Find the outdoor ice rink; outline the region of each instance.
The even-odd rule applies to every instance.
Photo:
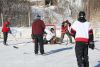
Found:
[[[32,40],[31,34],[33,34],[32,31],[33,23],[40,15],[40,19],[44,21],[45,25],[46,26],[44,32],[49,33],[45,31],[46,29],[49,31],[50,34],[50,29],[53,28],[54,28],[55,32],[56,35],[54,36],[58,37],[59,42],[61,42],[61,35],[63,24],[63,22],[67,21],[69,22],[66,27],[66,30],[67,34],[69,30],[69,33],[71,29],[70,29],[71,27],[69,23],[73,26],[72,24],[76,21],[81,17],[82,23],[82,25],[85,21],[88,24],[87,22],[90,22],[91,25],[88,26],[91,26],[93,28],[93,32],[95,45],[95,49],[93,50],[92,51],[89,47],[89,67],[100,67],[100,0],[0,0],[0,67],[78,67],[77,65],[77,61],[75,53],[75,42],[74,38],[72,38],[74,44],[70,44],[69,41],[70,40],[66,34],[63,41],[65,42],[62,44],[45,44],[44,46],[44,50],[46,54],[47,55],[35,55],[34,52],[34,43]],[[8,38],[7,42],[8,46],[3,45],[3,33],[2,28],[4,27],[10,29],[12,34],[8,34]],[[83,30],[83,31],[77,26],[81,26],[80,24],[75,26],[76,27],[80,30],[79,32],[83,34],[87,31]],[[82,15],[84,16],[79,15],[79,13],[80,11],[84,11],[86,13]],[[84,23],[82,26],[83,29],[88,29],[86,28]],[[6,25],[5,22],[8,22],[8,21],[11,23]],[[33,28],[34,29],[37,31],[37,29]],[[83,38],[84,38],[85,34],[84,37],[82,34]],[[79,34],[78,36],[80,37]],[[86,17],[86,21],[85,19]],[[89,30],[91,30],[90,28]],[[7,30],[6,32],[8,32]],[[90,32],[89,34],[91,34]],[[87,35],[86,37],[88,37]]]
[[[2,41],[4,40],[0,39],[0,67],[77,67],[76,57],[75,56],[75,52],[74,50],[75,44],[71,44],[65,45],[66,44],[61,45],[57,44],[53,45],[55,44],[50,45],[50,44],[44,46],[45,48],[45,53],[46,53],[48,54],[44,56],[40,55],[35,55],[34,52],[34,43],[30,42],[33,40],[29,39],[18,39],[17,41],[15,40],[8,40],[8,42],[9,46],[4,46],[2,43]],[[98,42],[95,42],[95,45],[97,49],[91,50],[90,48],[89,51],[89,55],[90,67],[100,67],[100,41],[96,41]],[[13,48],[13,45],[16,45],[20,48]]]

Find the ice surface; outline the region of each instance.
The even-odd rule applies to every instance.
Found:
[[[2,43],[2,41],[4,40],[0,39],[0,67],[42,67],[40,66],[45,67],[77,67],[77,63],[76,60],[74,48],[75,46],[74,44],[70,44],[66,45],[66,44],[61,45],[57,44],[49,44],[44,46],[45,48],[45,52],[48,54],[44,56],[40,55],[35,55],[34,52],[34,44],[31,39],[18,39],[17,41],[13,40],[8,40],[8,42],[9,46],[4,46]],[[89,49],[89,55],[90,67],[100,67],[100,42],[96,42],[95,45],[96,43],[96,48],[98,49],[93,50]],[[19,47],[18,49],[14,48],[13,47],[14,44],[15,46]]]
[[[12,28],[13,30],[13,35],[16,37],[14,38],[10,33],[8,37],[8,42],[7,42],[9,46],[4,46],[3,43],[2,35],[1,34],[0,43],[0,67],[77,67],[76,57],[75,56],[75,52],[74,47],[75,49],[75,44],[70,44],[66,45],[66,43],[62,44],[63,45],[57,44],[49,44],[44,46],[45,50],[45,52],[48,54],[44,56],[40,55],[35,55],[34,52],[34,43],[32,42],[31,35],[31,28]],[[95,41],[96,49],[93,50],[89,49],[89,55],[90,67],[100,67],[100,38],[95,38]],[[17,46],[19,48],[13,48],[13,46]],[[65,36],[65,40],[66,42],[66,38]],[[59,34],[61,33],[56,33]],[[15,30],[17,31],[14,31]]]

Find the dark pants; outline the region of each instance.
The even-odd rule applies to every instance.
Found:
[[[70,41],[71,44],[72,42],[72,38],[69,32],[65,32],[67,33],[61,33],[61,41],[62,43],[65,35],[66,34],[67,35]]]
[[[43,36],[39,35],[34,35],[35,37],[35,54],[38,54],[39,47],[40,49],[40,53],[43,54],[44,54],[44,47],[43,40]]]
[[[4,45],[6,45],[7,40],[8,36],[8,32],[3,32],[4,41]]]
[[[78,64],[78,67],[89,67],[88,54],[88,44],[81,42],[76,42],[75,51]]]

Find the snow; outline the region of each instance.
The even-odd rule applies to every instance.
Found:
[[[21,39],[17,41],[12,41],[8,40],[8,44],[11,46],[4,46],[2,43],[2,39],[0,39],[0,67],[42,67],[40,66],[47,67],[77,67],[77,64],[75,54],[74,48],[75,46],[74,44],[64,45],[54,44],[50,45],[50,44],[44,46],[45,48],[45,52],[48,54],[44,56],[40,55],[35,55],[34,52],[34,43],[30,42],[31,40],[32,39],[28,39],[24,40],[26,39],[23,40]],[[99,50],[95,50],[97,49],[93,50],[89,49],[89,53],[90,67],[100,67],[100,49],[99,49],[100,47],[100,42],[96,42],[96,46]],[[16,42],[16,46],[20,47],[17,49],[13,48],[13,44],[15,44]],[[18,43],[22,43],[23,45],[18,44]]]
[[[40,66],[45,67],[77,67],[77,63],[75,55],[75,44],[70,44],[66,45],[66,43],[59,45],[61,44],[49,44],[44,46],[45,52],[46,53],[48,54],[44,56],[40,55],[35,55],[34,52],[34,43],[32,42],[31,35],[31,28],[14,28],[16,27],[12,28],[14,36],[15,36],[15,38],[10,34],[9,33],[8,42],[6,42],[10,45],[8,46],[4,46],[3,44],[3,40],[4,39],[0,38],[0,67],[42,67]],[[95,38],[96,42],[95,43],[96,49],[93,50],[89,49],[89,55],[90,67],[100,67],[100,44],[99,46],[100,42],[100,38]],[[13,48],[14,44],[15,45],[20,48],[16,49],[18,48]],[[20,33],[22,34],[20,37]]]

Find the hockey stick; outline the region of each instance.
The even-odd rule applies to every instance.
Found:
[[[11,33],[11,34],[16,41],[17,41],[16,37]],[[19,47],[18,46],[14,46],[12,47],[18,49]]]
[[[95,49],[99,51],[100,51],[100,49],[96,48],[93,49]]]
[[[16,37],[11,33],[11,34],[16,41],[17,41]]]
[[[19,43],[16,45],[15,45],[12,47],[18,49],[21,45],[18,44],[26,44],[25,45],[32,42],[33,41],[28,41],[30,42],[25,42]]]

